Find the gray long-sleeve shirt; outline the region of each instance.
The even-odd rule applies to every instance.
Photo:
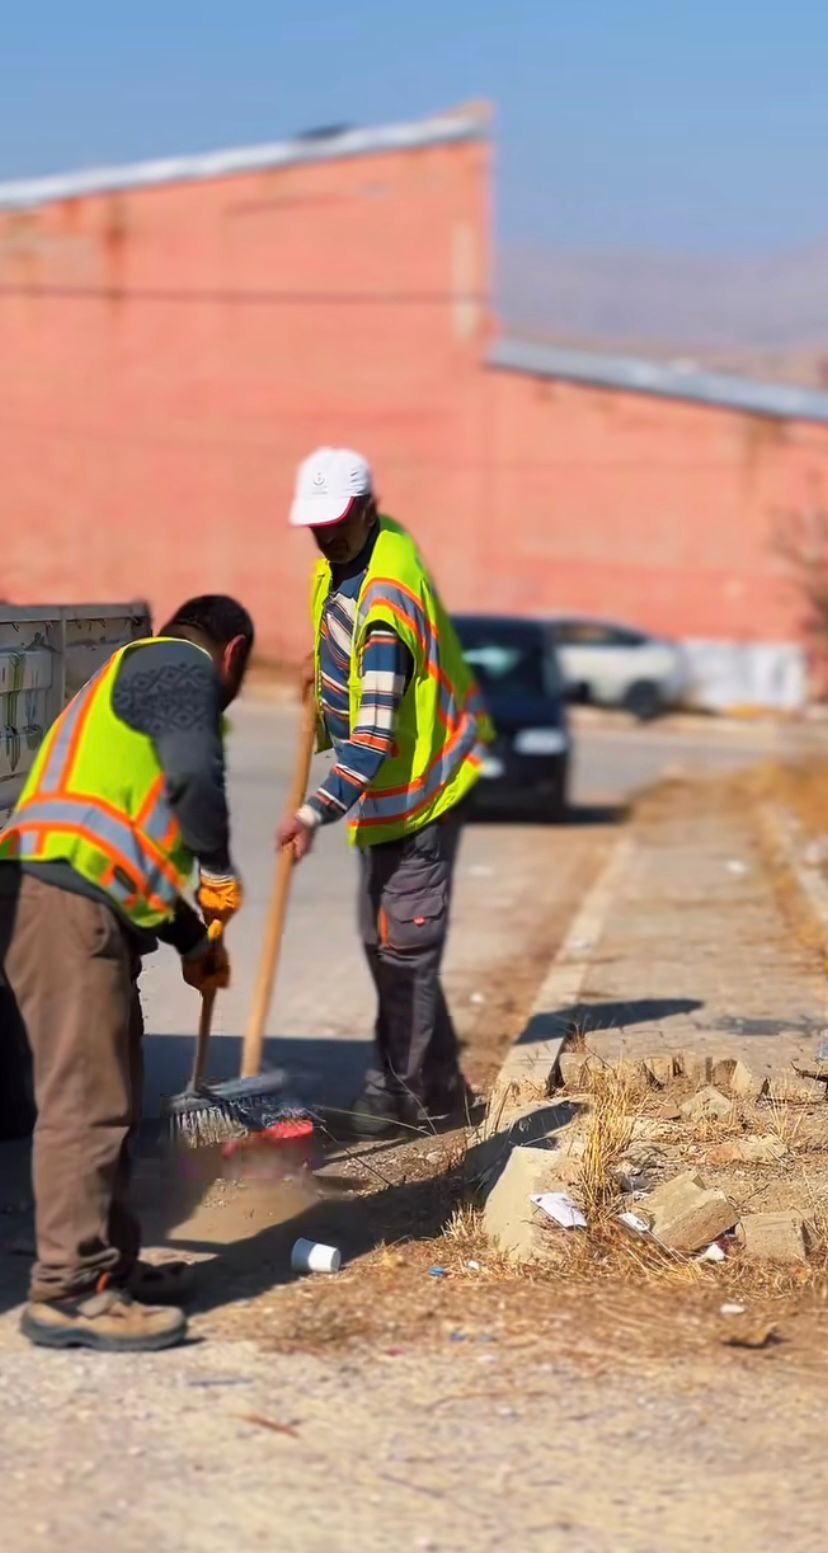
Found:
[[[233,873],[229,850],[229,819],[225,788],[225,765],[221,732],[223,687],[211,659],[191,642],[180,640],[151,641],[124,656],[111,697],[114,711],[129,727],[151,738],[165,775],[168,796],[181,829],[183,842],[207,871],[217,874]],[[201,941],[205,930],[200,918],[184,900],[179,901],[174,919],[150,934],[122,918],[143,953],[151,951],[160,937],[185,955]],[[57,886],[98,899],[117,910],[111,897],[77,873],[67,862],[21,864],[24,869]]]

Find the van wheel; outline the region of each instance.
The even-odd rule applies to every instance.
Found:
[[[649,721],[657,717],[663,711],[663,703],[661,693],[657,683],[646,681],[639,681],[630,686],[624,698],[624,708],[640,721]]]

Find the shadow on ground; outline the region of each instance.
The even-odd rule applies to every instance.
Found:
[[[575,1035],[587,1037],[606,1031],[652,1022],[657,1023],[672,1016],[692,1014],[704,1006],[700,1000],[689,998],[653,998],[601,1003],[591,1002],[576,1003],[560,1009],[538,1012],[531,1018],[514,1049],[518,1051],[525,1044],[570,1038]]]

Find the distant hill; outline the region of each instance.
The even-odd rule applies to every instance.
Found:
[[[508,332],[565,343],[673,357],[688,357],[711,366],[807,383],[828,389],[828,241],[803,251],[741,260],[688,257],[628,252],[582,252],[514,246],[501,250],[497,292],[502,321]]]

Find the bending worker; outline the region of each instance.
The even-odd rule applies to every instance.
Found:
[[[464,1110],[468,1091],[459,1066],[457,1038],[440,981],[463,803],[480,774],[481,744],[491,736],[474,681],[430,575],[410,535],[392,519],[379,514],[368,463],[350,450],[321,448],[300,466],[290,522],[310,529],[322,557],[315,568],[312,593],[313,669],[321,749],[333,746],[337,757],[327,780],[279,830],[279,843],[293,846],[297,860],[310,851],[317,828],[349,815],[351,841],[358,847],[361,871],[359,921],[367,960],[378,995],[373,1062],[352,1112],[354,1130],[367,1137]]]
[[[34,1343],[119,1350],[153,1350],[182,1340],[186,1319],[173,1302],[184,1294],[184,1265],[154,1268],[139,1259],[140,1229],[127,1204],[132,1137],[141,1113],[141,1011],[137,986],[141,957],[163,939],[179,951],[184,981],[202,993],[229,983],[229,963],[223,945],[209,943],[204,922],[228,921],[241,904],[241,887],[230,860],[221,715],[240,688],[254,636],[248,613],[231,598],[205,595],[182,606],[158,637],[121,648],[79,692],[47,733],[12,819],[0,836],[0,962],[32,1050],[37,1113],[33,1146],[37,1255],[21,1329]],[[205,921],[182,899],[195,858],[200,866],[199,902]]]

